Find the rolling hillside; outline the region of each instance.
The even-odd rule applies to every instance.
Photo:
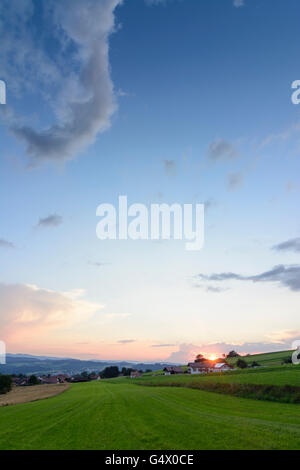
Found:
[[[281,365],[284,360],[291,357],[293,352],[292,350],[286,350],[288,351],[283,351],[266,353],[258,354],[254,354],[242,357],[246,362],[250,364],[254,361],[259,363],[260,365],[265,366],[274,366]],[[238,358],[233,358],[235,359],[229,359],[230,364],[235,364]]]

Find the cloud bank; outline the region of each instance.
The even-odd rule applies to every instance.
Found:
[[[245,5],[244,0],[234,0],[233,5],[233,6],[237,8],[241,7]]]
[[[286,252],[287,251],[295,252],[296,253],[300,253],[300,238],[294,238],[281,243],[272,247],[273,250],[281,252],[282,251]]]
[[[21,284],[10,284],[0,283],[0,296],[1,300],[0,309],[0,329],[2,339],[22,342],[26,336],[32,339],[42,334],[50,334],[50,330],[71,326],[89,318],[100,309],[103,308],[102,305],[92,303],[82,299],[83,291],[66,292],[59,292],[52,290],[41,288],[35,285]]]
[[[208,158],[214,161],[225,160],[232,160],[236,159],[239,155],[239,153],[236,148],[234,144],[228,141],[222,139],[218,139],[212,142],[211,142],[208,148],[208,153],[207,151]]]
[[[230,173],[227,178],[228,186],[228,187],[230,190],[234,190],[242,186],[244,181],[244,177],[243,174],[238,172],[239,173]]]
[[[15,248],[15,245],[11,242],[7,240],[1,238],[0,241],[0,247],[5,248]]]
[[[288,350],[292,349],[292,342],[300,339],[300,330],[286,330],[272,333],[266,336],[266,341],[254,342],[232,343],[223,342],[207,343],[203,343],[198,345],[185,343],[178,345],[178,349],[170,354],[165,360],[169,362],[180,363],[186,363],[194,359],[196,355],[200,353],[204,355],[215,354],[219,355],[226,354],[233,349],[240,354],[252,354]]]
[[[55,227],[63,223],[63,218],[60,216],[56,214],[52,214],[44,218],[40,218],[38,223],[37,226],[38,227]]]
[[[218,282],[234,280],[242,281],[263,282],[272,282],[280,284],[280,285],[288,288],[293,291],[300,291],[300,265],[277,265],[270,270],[262,273],[247,276],[236,273],[231,272],[215,273],[210,275],[198,274],[195,278],[201,281],[211,281]]]
[[[37,49],[34,43],[34,38],[27,32],[31,29],[25,27],[35,14],[34,2],[27,0],[22,3],[23,15],[21,15],[19,1],[15,10],[9,10],[17,18],[12,17],[11,24],[10,44],[6,49],[12,54],[20,54],[18,48],[24,38],[25,50],[21,47],[22,55],[15,61],[15,65],[10,72],[12,76],[16,70],[30,67],[33,61],[35,63],[34,70],[37,68],[44,70],[45,78],[38,70],[38,77],[43,82],[53,82],[57,85],[62,76],[69,77],[61,80],[62,89],[60,97],[55,106],[55,111],[59,120],[54,124],[44,129],[38,130],[29,125],[13,125],[12,131],[26,146],[26,152],[32,166],[46,160],[59,161],[71,159],[94,142],[98,134],[106,130],[110,125],[111,118],[117,108],[113,84],[110,76],[109,55],[109,38],[115,29],[115,9],[123,0],[62,0],[58,2],[51,0],[40,2],[47,13],[47,21],[53,21],[52,30],[56,31],[56,40],[59,41],[61,55],[67,49],[69,54],[67,60],[56,61],[68,65],[68,69],[61,71],[54,61],[50,60],[44,52],[38,49],[41,59],[36,55]],[[69,60],[70,54],[73,60]]]

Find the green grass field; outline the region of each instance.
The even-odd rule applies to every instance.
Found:
[[[289,385],[300,386],[300,366],[290,365],[284,366],[272,367],[265,367],[254,369],[238,370],[230,372],[193,375],[187,374],[170,375],[168,376],[161,375],[153,377],[148,375],[135,380],[135,383],[153,385],[162,385],[174,384],[183,385],[198,381],[209,382],[238,383],[244,383],[268,385]]]
[[[289,350],[288,351],[270,352],[271,353],[255,354],[241,357],[249,364],[254,361],[258,362],[260,365],[265,366],[276,366],[281,365],[284,359],[289,358],[292,356],[293,351]],[[235,364],[238,358],[228,360],[231,364]]]
[[[168,387],[146,387],[137,385],[128,379],[73,384],[70,389],[59,396],[36,402],[4,407],[0,408],[0,449],[112,449],[117,450],[138,449],[300,449],[300,406],[296,405],[257,401],[184,388]]]
[[[300,449],[300,404],[281,403],[269,401],[262,401],[189,388],[192,383],[212,383],[270,385],[282,386],[287,385],[300,386],[300,366],[288,365],[281,366],[282,358],[291,352],[257,356],[257,361],[269,366],[253,369],[239,370],[227,373],[196,376],[186,374],[171,376],[157,375],[153,377],[149,374],[139,379],[121,378],[71,385],[70,389],[58,396],[35,402],[9,406],[0,408],[0,449],[89,449],[122,450],[148,449],[153,450],[200,449]]]

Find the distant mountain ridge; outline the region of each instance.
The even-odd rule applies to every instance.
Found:
[[[26,354],[14,354],[8,353],[6,356],[6,364],[0,366],[0,374],[23,374],[27,375],[32,374],[56,374],[60,373],[73,374],[77,374],[86,371],[90,372],[95,371],[100,371],[107,367],[112,365],[117,366],[121,369],[123,367],[132,368],[145,371],[145,370],[150,369],[154,371],[162,369],[166,366],[172,364],[166,362],[148,363],[128,361],[102,360],[84,360],[68,358],[61,358],[45,356],[37,356]]]

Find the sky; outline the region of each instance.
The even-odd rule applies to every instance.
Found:
[[[0,105],[0,340],[5,341],[8,352],[99,359],[187,362],[197,353],[220,354],[234,349],[242,353],[290,349],[294,339],[300,339],[300,225],[298,215],[300,183],[300,106],[292,103],[292,82],[300,78],[299,56],[300,6],[296,0],[3,0],[0,6],[0,79],[7,83],[6,105]],[[96,236],[97,208],[102,202],[118,206],[119,195],[126,195],[130,204],[205,204],[204,245],[200,251],[186,251],[184,240],[101,240]]]

